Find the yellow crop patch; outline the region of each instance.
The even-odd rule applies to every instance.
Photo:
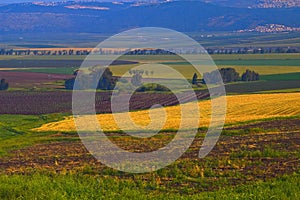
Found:
[[[104,114],[100,114],[96,116],[101,127],[105,131],[132,130],[136,130],[140,127],[151,130],[161,129],[168,130],[172,129],[177,130],[180,126],[181,120],[181,109],[184,109],[186,113],[190,113],[190,118],[189,115],[184,117],[185,122],[181,128],[189,129],[189,125],[193,125],[196,119],[192,117],[198,105],[200,110],[200,122],[199,127],[209,126],[211,114],[211,100],[204,100],[206,101],[192,102],[182,105],[154,109],[150,111],[148,110],[137,111],[128,113]],[[270,118],[277,117],[281,117],[296,116],[300,115],[300,93],[280,93],[276,94],[254,94],[227,96],[227,103],[226,124],[233,123]],[[34,129],[36,131],[58,131],[65,132],[76,131],[73,117],[68,117],[62,121],[45,124],[38,128]],[[95,116],[84,116],[84,121],[89,122],[93,120]],[[89,130],[89,123],[86,123],[87,130]]]

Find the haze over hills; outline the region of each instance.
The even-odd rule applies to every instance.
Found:
[[[192,1],[199,1],[209,3],[211,3],[228,7],[237,7],[256,8],[270,8],[291,7],[299,7],[300,5],[300,1],[292,0],[189,0]],[[73,1],[82,2],[149,2],[153,3],[153,2],[174,1],[182,1],[180,0],[75,0]],[[69,0],[12,0],[8,1],[4,0],[0,0],[0,4],[5,3],[7,4],[12,3],[36,2],[60,2],[64,1],[65,2]]]
[[[300,1],[292,0],[203,0],[204,2],[211,3],[219,5],[227,6],[232,7],[236,7],[255,8],[284,8],[299,7],[300,5]]]
[[[150,26],[169,28],[184,32],[215,31],[232,31],[252,29],[258,26],[263,26],[269,24],[278,24],[296,28],[300,27],[300,8],[296,7],[290,8],[245,8],[245,6],[239,7],[225,7],[232,2],[239,2],[231,0],[209,0],[214,4],[197,1],[155,1],[155,3],[125,2],[121,3],[111,2],[92,2],[74,1],[55,3],[32,3],[10,4],[0,6],[0,30],[1,34],[40,32],[52,33],[56,32],[63,33],[67,32],[82,33],[115,33],[132,28]]]

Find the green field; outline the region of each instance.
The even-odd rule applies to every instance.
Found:
[[[75,67],[53,67],[51,68],[40,68],[24,69],[18,69],[13,71],[24,72],[33,72],[38,73],[55,74],[73,74],[76,69],[79,69]]]
[[[156,192],[156,190],[151,189],[151,186],[144,186],[144,190],[138,190],[135,182],[128,180],[121,180],[100,176],[93,176],[81,174],[79,175],[73,175],[71,174],[65,175],[42,174],[38,173],[33,175],[14,175],[10,176],[4,175],[0,175],[1,188],[0,189],[0,199],[55,199],[59,200],[80,199],[130,199],[134,200],[145,199],[205,199],[227,200],[236,199],[246,200],[251,199],[274,199],[278,200],[285,199],[298,199],[300,195],[299,190],[300,179],[299,175],[294,175],[286,176],[264,182],[260,182],[238,186],[234,188],[226,188],[212,192],[201,192],[197,194],[186,195],[178,193],[164,192],[164,188],[161,188],[162,192]]]
[[[36,143],[47,142],[55,139],[48,136],[50,135],[45,133],[41,134],[33,133],[29,130],[34,127],[38,127],[43,124],[47,122],[56,121],[59,119],[63,119],[64,114],[54,114],[52,115],[44,115],[36,116],[30,115],[32,116],[26,115],[0,115],[0,157],[8,154],[11,150],[20,148],[32,145]]]
[[[261,76],[261,79],[264,80],[279,80],[277,81],[284,80],[298,80],[299,82],[300,78],[300,74],[299,72],[297,73],[285,73],[277,74],[265,75]]]

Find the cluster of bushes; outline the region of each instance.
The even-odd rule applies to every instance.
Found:
[[[242,74],[241,80],[244,81],[254,81],[259,80],[259,74],[254,71],[249,70],[247,69],[245,73]]]
[[[233,68],[221,68],[221,69],[213,71],[209,73],[204,73],[203,78],[204,82],[210,84],[219,84],[222,77],[223,83],[227,83],[241,81],[255,81],[259,80],[259,74],[255,72],[250,70],[245,70],[247,71],[243,73],[241,77],[240,76],[238,72]],[[221,74],[221,78],[220,76]]]
[[[81,72],[77,71],[77,72],[73,74],[77,77],[80,76],[77,83],[77,89],[93,89],[90,87],[97,84],[97,88],[96,89],[106,90],[110,90],[114,89],[115,86],[117,81],[117,77],[114,77],[112,72],[111,72],[109,68],[101,68],[96,66],[95,68],[89,69],[88,73]],[[71,91],[74,87],[75,79],[75,77],[65,81],[65,88]]]
[[[143,85],[137,89],[136,88],[136,92],[144,92],[149,91],[164,92],[171,92],[169,91],[171,90],[166,87],[162,85],[154,83],[150,83]]]
[[[9,88],[9,84],[7,83],[5,79],[1,79],[0,84],[0,90],[7,90]]]

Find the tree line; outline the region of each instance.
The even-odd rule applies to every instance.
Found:
[[[88,69],[88,73],[81,71],[76,70],[74,73],[74,77],[65,81],[65,88],[68,90],[73,90],[75,82],[76,77],[78,77],[77,82],[76,89],[89,89],[112,90],[115,88],[117,81],[123,82],[127,84],[129,82],[125,79],[120,79],[119,77],[113,76],[113,74],[109,68],[103,68],[95,66],[94,68]],[[233,68],[223,68],[209,72],[203,74],[203,79],[198,79],[197,73],[194,73],[191,82],[193,85],[210,84],[214,84],[227,83],[241,81],[247,82],[250,81],[256,81],[260,79],[259,74],[254,71],[248,69],[241,75]],[[158,84],[143,85],[142,79],[144,74],[149,75],[149,73],[153,75],[153,71],[149,72],[144,70],[130,70],[129,73],[132,76],[130,80],[130,84],[136,87],[140,87],[136,90],[139,92],[150,91],[168,91],[168,89]],[[93,86],[98,86],[95,88],[90,88]],[[1,85],[4,81],[1,81]]]
[[[221,48],[223,49],[217,48],[208,48],[206,49],[209,55],[210,54],[260,54],[279,53],[300,53],[300,48],[298,47],[254,47],[256,48],[250,47],[244,47],[236,48],[232,47],[234,48],[225,48],[227,49]]]
[[[300,53],[300,47],[235,47],[237,48],[231,47],[233,48],[207,48],[206,50],[208,54],[257,54],[278,53]],[[64,50],[42,50],[44,49],[36,50],[32,50],[28,49],[24,50],[14,49],[0,49],[0,55],[89,55],[91,52],[91,50],[76,50],[72,49]],[[126,53],[126,50],[100,50],[92,53],[102,54],[105,55],[110,54],[114,54],[137,55],[176,55],[174,53],[160,49],[155,49],[151,50],[147,49],[138,49],[130,51]],[[176,53],[195,54],[202,53],[192,49],[188,50],[183,49]]]
[[[257,81],[260,79],[259,74],[254,71],[247,69],[240,77],[240,74],[233,68],[220,68],[222,69],[215,70],[211,72],[208,72],[203,74],[203,78],[201,81],[201,83],[206,84],[220,84],[221,82],[226,83],[241,81],[247,82],[250,81]],[[198,84],[198,75],[195,73],[192,78],[192,84],[194,84],[194,85]]]

